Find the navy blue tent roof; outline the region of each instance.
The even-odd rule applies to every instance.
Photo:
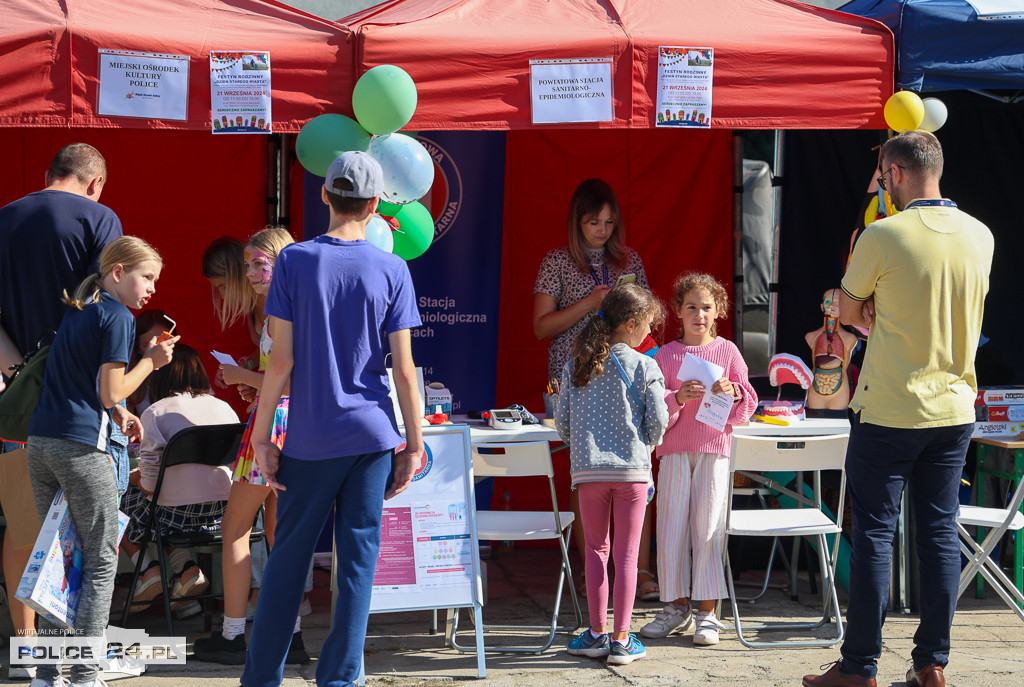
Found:
[[[874,19],[887,25],[894,33],[897,51],[896,87],[920,92],[971,89],[1024,89],[1024,19],[979,19],[975,10],[967,0],[853,0],[838,9],[845,12]]]

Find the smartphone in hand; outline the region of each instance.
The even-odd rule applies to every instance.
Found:
[[[620,275],[617,279],[614,286],[616,287],[620,286],[624,284],[631,283],[635,282],[637,277],[635,273]]]

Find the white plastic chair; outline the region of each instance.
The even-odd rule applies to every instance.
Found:
[[[738,510],[732,508],[733,487],[730,487],[724,553],[726,578],[737,636],[743,645],[751,648],[770,647],[814,647],[831,646],[843,640],[844,632],[835,580],[835,573],[841,530],[846,482],[844,467],[848,434],[819,436],[795,437],[734,436],[733,453],[730,462],[730,472],[811,472],[813,477],[813,500],[773,483],[773,489],[794,498],[803,507],[791,508],[761,508]],[[730,536],[781,537],[814,537],[816,541],[822,585],[823,606],[821,619],[815,622],[788,622],[747,624],[747,629],[763,631],[816,630],[831,624],[835,629],[835,636],[821,639],[770,641],[753,641],[744,636],[728,552],[728,541]],[[834,520],[821,507],[821,473],[824,469],[840,471],[839,506]],[[827,538],[830,534],[834,536],[830,556]]]
[[[1020,618],[1024,621],[1024,595],[1005,574],[997,561],[992,559],[992,552],[1007,531],[1020,531],[1024,526],[1024,515],[1019,511],[1024,498],[1024,480],[1020,480],[1007,508],[995,508],[964,505],[960,506],[957,525],[960,536],[960,549],[969,560],[962,570],[959,585],[959,595],[963,594],[976,574],[981,574],[999,595]],[[967,526],[985,528],[989,530],[980,544],[968,533]]]
[[[473,445],[472,450],[474,477],[513,477],[544,476],[548,477],[552,508],[546,511],[478,511],[476,518],[479,539],[497,541],[557,540],[563,563],[559,566],[558,583],[553,612],[548,625],[504,625],[484,624],[483,631],[506,630],[512,631],[539,630],[546,632],[546,638],[538,646],[486,646],[485,651],[505,653],[540,653],[550,647],[557,631],[573,632],[583,625],[583,618],[572,577],[567,547],[575,514],[570,511],[558,511],[551,456],[548,442],[524,442],[518,443]],[[567,581],[576,623],[571,626],[558,626],[558,620],[563,591]],[[456,640],[458,617],[458,609],[449,613],[448,632],[448,645],[461,651],[476,651],[475,647],[460,646]]]

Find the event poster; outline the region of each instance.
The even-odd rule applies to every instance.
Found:
[[[97,114],[104,115],[185,121],[187,116],[189,56],[100,49],[98,53],[100,81],[98,91]]]
[[[244,133],[267,134],[272,133],[270,53],[263,51],[210,51],[212,130],[213,134]]]
[[[713,65],[714,49],[710,48],[659,46],[657,106],[655,126],[659,127],[678,126],[711,128]]]
[[[614,117],[612,93],[612,58],[588,58],[582,59],[530,60],[531,82],[532,124],[546,124],[613,121]]]

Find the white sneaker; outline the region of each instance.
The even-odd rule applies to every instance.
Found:
[[[107,683],[101,678],[97,677],[93,682],[87,683],[70,683],[70,687],[109,687]]]
[[[299,609],[299,617],[305,617],[311,615],[312,611],[310,602],[308,597],[304,597]]]
[[[105,680],[112,680],[140,676],[147,671],[147,667],[146,663],[131,656],[119,656],[101,662],[100,676]]]
[[[58,676],[55,680],[51,681],[40,678],[34,678],[30,684],[30,687],[67,687],[71,684],[67,677]]]
[[[187,602],[180,602],[176,605],[172,605],[172,609],[177,619],[186,619],[202,613],[202,607],[198,601],[194,600]]]
[[[714,611],[698,611],[696,621],[696,627],[693,639],[693,644],[704,646],[719,644],[719,630],[725,627],[717,618]]]
[[[33,680],[36,676],[36,667],[32,665],[10,665],[8,669],[8,680]]]
[[[670,602],[657,614],[653,620],[642,627],[639,632],[642,636],[650,638],[664,638],[674,631],[684,632],[692,622],[692,615],[690,607],[681,608]]]

